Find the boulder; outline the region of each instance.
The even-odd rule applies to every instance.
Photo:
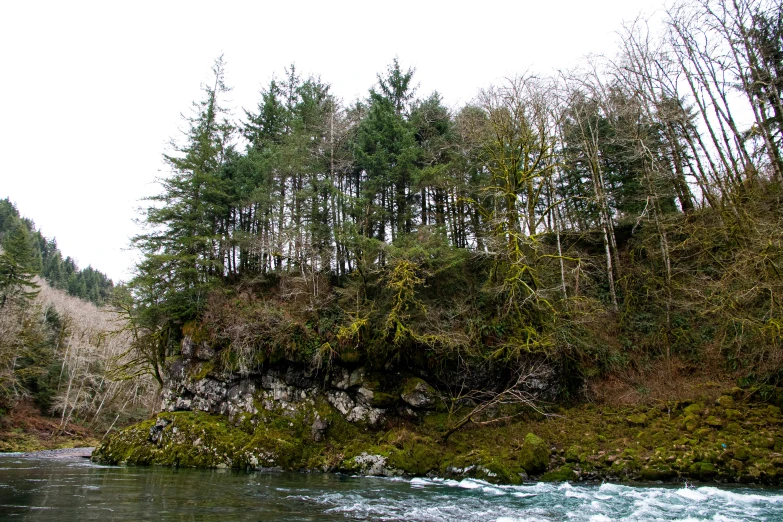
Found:
[[[545,472],[549,466],[550,454],[550,450],[544,440],[532,433],[528,433],[525,438],[523,445],[520,451],[519,461],[524,470],[529,474],[539,474]]]
[[[418,378],[409,378],[406,382],[402,392],[400,396],[404,402],[417,409],[434,409],[439,398],[437,391],[423,380]]]

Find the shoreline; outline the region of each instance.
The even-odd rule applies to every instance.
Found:
[[[370,429],[365,425],[349,422],[326,404],[303,405],[299,410],[263,410],[254,418],[236,418],[233,422],[226,416],[195,411],[162,412],[146,421],[111,434],[93,454],[93,461],[109,464],[149,464],[178,467],[251,469],[272,468],[294,471],[316,470],[375,476],[439,477],[446,479],[476,478],[499,484],[517,484],[530,481],[567,482],[605,481],[627,483],[682,483],[783,485],[783,415],[777,406],[733,398],[726,393],[713,400],[668,403],[632,408],[597,407],[585,404],[560,411],[557,417],[521,419],[502,425],[473,425],[454,433],[446,442],[441,441],[447,413],[431,412],[415,422],[395,419],[382,429]],[[311,430],[316,412],[328,427],[317,442]]]
[[[95,448],[96,447],[77,447],[73,448],[50,449],[26,452],[0,452],[0,457],[5,456],[12,456],[39,458],[50,459],[58,459],[81,458],[90,459]]]

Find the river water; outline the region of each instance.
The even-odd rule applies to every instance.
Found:
[[[88,520],[220,520],[309,521],[394,520],[429,521],[577,521],[598,522],[618,520],[637,521],[673,520],[690,521],[783,521],[783,490],[762,488],[662,485],[634,486],[611,484],[529,484],[518,486],[495,486],[479,480],[387,479],[312,473],[244,472],[212,470],[100,466],[80,458],[48,459],[7,454],[0,456],[0,519],[83,521]]]

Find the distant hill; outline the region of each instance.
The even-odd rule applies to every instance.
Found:
[[[63,256],[57,245],[56,239],[43,236],[36,228],[33,220],[26,217],[22,217],[16,207],[8,198],[0,200],[0,245],[6,236],[18,227],[26,228],[33,244],[31,245],[35,253],[37,271],[52,287],[64,290],[70,295],[92,302],[98,306],[102,306],[109,301],[114,288],[114,282],[104,274],[90,266],[80,269],[75,260],[69,256]]]

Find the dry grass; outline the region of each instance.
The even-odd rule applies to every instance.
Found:
[[[614,407],[649,405],[662,402],[696,400],[715,400],[721,392],[736,385],[736,376],[726,372],[724,363],[720,358],[720,354],[713,350],[705,350],[703,362],[697,365],[674,357],[670,360],[662,359],[655,360],[644,369],[629,369],[615,372],[603,378],[589,381],[586,392],[588,399],[596,404]]]

